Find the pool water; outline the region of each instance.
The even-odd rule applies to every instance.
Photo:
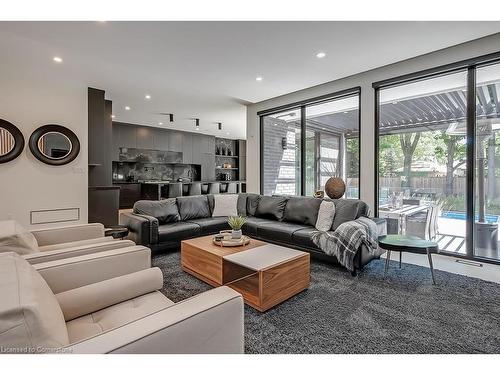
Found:
[[[449,211],[444,211],[441,213],[441,217],[446,218],[460,220],[466,220],[466,216],[465,212]],[[485,218],[488,223],[497,223],[500,216],[496,215],[487,215],[489,214],[485,215]],[[476,215],[475,219],[476,221],[480,218]]]

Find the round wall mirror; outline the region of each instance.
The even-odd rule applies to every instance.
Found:
[[[75,159],[79,153],[80,145],[77,136],[69,129],[63,126],[49,124],[51,125],[45,125],[35,130],[31,136],[29,142],[29,146],[32,153],[38,160],[50,165],[64,165],[69,163]]]
[[[0,119],[0,164],[8,162],[18,157],[22,152],[24,148],[24,138],[20,130],[14,125],[6,120]]]
[[[70,154],[72,148],[72,144],[69,138],[65,135],[61,133],[57,132],[49,132],[44,134],[39,138],[38,143],[38,150],[45,156],[51,159],[57,160],[62,159],[66,157]]]

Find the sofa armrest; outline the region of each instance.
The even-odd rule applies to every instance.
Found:
[[[33,230],[31,232],[35,237],[39,246],[44,246],[90,239],[95,238],[104,237],[104,228],[103,224],[97,223],[90,223],[88,224],[84,224],[62,227]]]
[[[122,213],[120,216],[120,223],[129,229],[129,239],[133,241],[137,244],[146,246],[158,243],[158,227],[159,225],[158,220],[154,217],[146,215],[130,213]]]
[[[128,240],[117,240],[113,241],[107,241],[99,243],[70,247],[48,251],[43,251],[25,255],[24,258],[31,264],[45,263],[62,259],[74,257],[116,249],[135,246],[135,242]]]
[[[244,324],[243,299],[241,295],[228,287],[223,286],[208,291],[125,325],[85,340],[73,344],[64,348],[73,353],[161,353],[165,354],[244,353]]]
[[[151,250],[143,246],[132,246],[132,247],[110,250],[98,253],[79,256],[43,263],[32,265],[41,275],[55,294],[86,285],[95,283],[112,278],[136,272],[151,267]]]
[[[66,321],[68,321],[97,311],[105,308],[161,289],[163,285],[163,276],[161,270],[155,267],[95,283],[87,285],[56,294],[56,296]]]

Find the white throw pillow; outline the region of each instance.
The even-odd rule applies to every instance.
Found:
[[[38,244],[36,239],[33,234],[21,226],[20,224],[13,220],[0,221],[0,253],[9,252],[14,252],[20,255],[32,254],[38,252]]]
[[[238,194],[214,194],[214,209],[212,215],[213,217],[222,216],[238,216],[237,209]]]
[[[333,202],[329,201],[323,200],[318,211],[318,215],[317,220],[315,226],[317,230],[322,231],[329,231],[332,225],[334,219],[335,213],[335,206]]]

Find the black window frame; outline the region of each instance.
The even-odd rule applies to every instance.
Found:
[[[467,146],[466,159],[467,166],[466,179],[466,255],[444,252],[439,253],[460,258],[479,261],[487,263],[500,264],[500,260],[480,257],[474,255],[475,186],[474,180],[475,174],[476,114],[476,69],[486,66],[500,63],[500,51],[427,69],[414,72],[373,83],[374,95],[374,189],[374,216],[378,217],[379,195],[379,143],[380,103],[380,90],[394,87],[460,72],[467,72],[466,84],[467,88],[466,137]]]
[[[300,172],[301,182],[299,196],[305,196],[306,190],[306,171],[304,167],[306,160],[306,107],[354,96],[358,96],[358,161],[358,200],[361,196],[361,180],[360,176],[361,164],[361,104],[361,86],[357,86],[351,88],[324,95],[264,110],[257,112],[259,119],[259,161],[260,173],[259,171],[260,181],[259,186],[260,194],[263,194],[264,188],[264,117],[285,111],[301,109],[301,140],[300,145],[301,149]]]

